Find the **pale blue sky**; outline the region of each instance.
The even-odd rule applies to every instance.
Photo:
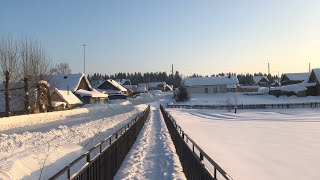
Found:
[[[86,42],[87,73],[99,72],[109,74],[117,72],[130,72],[170,71],[172,63],[175,69],[186,75],[193,73],[204,74],[213,74],[221,72],[267,72],[267,63],[270,62],[272,74],[287,72],[302,72],[308,70],[308,61],[312,67],[320,67],[320,0],[253,0],[249,1],[209,0],[202,1],[172,0],[153,1],[149,0],[123,0],[105,1],[63,0],[45,1],[41,0],[15,1],[0,0],[0,34],[10,33],[15,36],[26,34],[33,39],[40,41],[54,62],[68,62],[71,66],[73,72],[83,72],[83,49],[82,44]]]

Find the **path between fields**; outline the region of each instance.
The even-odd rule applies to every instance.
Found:
[[[176,152],[175,148],[168,131],[159,108],[160,103],[156,102],[151,104],[151,110],[147,121],[145,125],[141,131],[137,139],[129,153],[127,155],[121,167],[114,178],[115,180],[126,179],[186,179],[181,165],[178,157],[175,152]]]

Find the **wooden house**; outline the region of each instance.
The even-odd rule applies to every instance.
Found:
[[[287,73],[283,74],[280,81],[282,86],[296,84],[301,83],[309,78],[310,74],[310,73],[306,72],[308,73]]]
[[[116,81],[112,79],[107,79],[109,80],[106,80],[101,83],[97,86],[97,88],[100,92],[111,95],[112,94],[127,94],[129,93],[128,90]]]
[[[267,77],[268,76],[254,76],[253,79],[255,85],[259,85],[261,87],[268,87],[269,85],[269,81]]]
[[[319,96],[320,94],[320,83],[319,85],[320,79],[320,68],[316,69],[313,69],[311,72],[310,76],[308,80],[307,91],[308,91],[308,95],[315,96]]]
[[[71,74],[67,75],[55,75],[47,76],[46,78],[51,82],[52,86],[53,87],[59,89],[57,90],[70,91],[78,97],[83,103],[88,104],[92,103],[105,102],[107,99],[108,95],[100,92],[91,87],[91,86],[87,78],[84,74]]]

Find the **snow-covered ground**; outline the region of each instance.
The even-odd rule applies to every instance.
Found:
[[[313,96],[301,97],[293,96],[289,97],[285,96],[276,97],[272,95],[245,95],[242,93],[217,93],[215,94],[191,94],[190,97],[190,101],[186,102],[173,103],[173,104],[190,105],[226,105],[226,101],[229,100],[234,104],[237,102],[237,104],[268,104],[295,103],[320,102],[320,96]]]
[[[118,180],[123,179],[150,179],[154,180],[173,179],[186,179],[184,175],[183,170],[178,157],[175,152],[175,148],[165,124],[161,113],[159,109],[159,102],[151,104],[151,109],[150,114],[146,123],[144,127],[140,133],[133,147],[128,154],[121,167],[114,179]]]
[[[39,179],[41,173],[41,179],[47,179],[85,152],[85,151],[116,131],[127,123],[139,113],[147,107],[147,103],[155,101],[167,95],[165,94],[148,94],[146,93],[136,98],[124,100],[110,101],[110,104],[103,104],[87,105],[81,108],[65,111],[9,117],[0,119],[0,179]]]
[[[291,109],[259,110],[246,110],[236,114],[222,110],[198,110],[176,109],[167,109],[177,122],[191,138],[201,146],[232,178],[249,180],[258,179],[262,180],[277,179],[320,179],[320,174],[318,171],[318,165],[320,161],[320,109]]]

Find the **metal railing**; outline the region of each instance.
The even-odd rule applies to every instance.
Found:
[[[192,109],[233,109],[236,107],[239,109],[270,109],[289,108],[316,108],[320,107],[320,102],[311,102],[307,103],[291,103],[271,104],[248,104],[228,105],[173,105],[167,104],[168,108],[173,108]]]
[[[130,150],[134,143],[148,116],[150,109],[150,104],[144,111],[144,112],[139,115],[120,129],[115,133],[96,145],[87,152],[72,162],[56,174],[50,178],[50,180],[57,179],[73,179],[80,180],[103,179],[113,179],[119,169],[127,154]]]
[[[213,160],[201,149],[199,145],[192,140],[182,129],[168,112],[167,113],[161,104],[160,108],[164,118],[166,124],[174,144],[185,174],[187,179],[198,180],[224,179],[228,180],[232,180],[232,178]]]

